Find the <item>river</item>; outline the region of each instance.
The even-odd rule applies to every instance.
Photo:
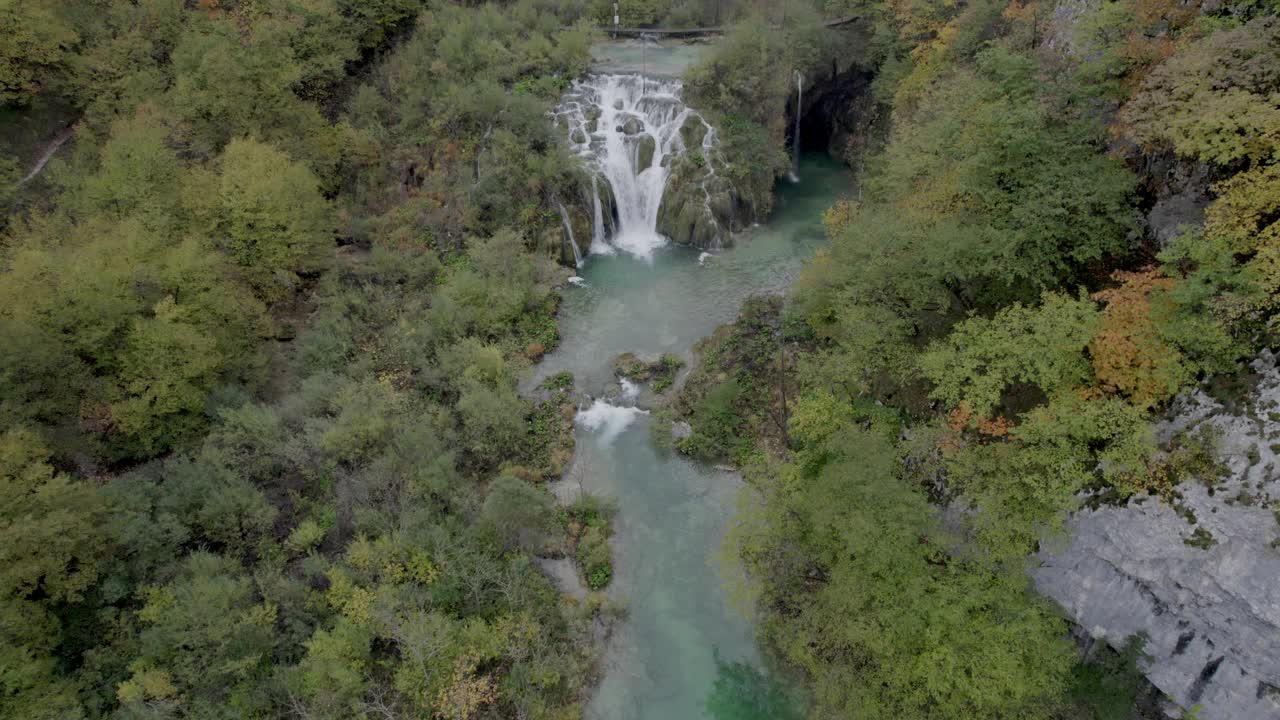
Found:
[[[578,390],[601,399],[578,414],[575,461],[554,490],[564,500],[583,490],[615,500],[618,508],[613,541],[615,572],[609,595],[629,610],[608,641],[601,682],[584,713],[592,720],[784,720],[793,714],[766,669],[750,618],[728,600],[736,565],[721,556],[723,537],[742,483],[736,473],[696,463],[652,443],[652,417],[624,396],[610,365],[621,352],[673,353],[691,362],[693,344],[734,318],[749,294],[784,291],[825,237],[821,214],[851,187],[849,171],[822,153],[801,158],[798,182],[780,182],[770,222],[737,235],[731,248],[711,254],[661,241],[652,223],[666,181],[660,161],[638,171],[636,143],[646,135],[657,139],[657,154],[683,151],[674,133],[691,111],[680,103],[679,70],[704,48],[675,45],[639,50],[634,43],[596,49],[596,72],[631,72],[638,61],[654,75],[654,85],[629,83],[618,75],[595,75],[577,83],[557,115],[585,163],[613,188],[619,204],[618,226],[608,248],[597,237],[573,287],[566,288],[560,316],[561,345],[535,368],[527,387],[559,371],[572,371]],[[621,128],[628,116],[644,122],[642,132]],[[598,124],[585,112],[592,104],[603,117]]]
[[[707,467],[653,446],[650,431],[651,417],[625,405],[612,409],[599,427],[578,426],[576,457],[566,482],[617,501],[614,547],[616,570],[610,593],[629,608],[628,617],[615,631],[606,654],[603,680],[587,710],[587,718],[602,720],[773,720],[776,711],[759,682],[763,667],[750,620],[730,605],[718,550],[741,483],[735,474]],[[799,183],[780,182],[775,212],[768,223],[740,235],[732,248],[710,256],[682,247],[662,246],[647,260],[624,253],[590,256],[581,270],[582,286],[567,288],[561,314],[562,344],[537,367],[538,379],[565,369],[574,373],[579,389],[596,396],[618,392],[610,361],[622,352],[672,352],[690,360],[693,343],[734,319],[744,299],[752,293],[783,290],[824,239],[821,213],[850,187],[847,170],[823,154],[802,158]],[[712,698],[719,680],[721,692]]]

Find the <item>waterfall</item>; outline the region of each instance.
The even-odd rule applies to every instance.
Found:
[[[595,254],[611,254],[615,251],[606,241],[602,207],[599,191],[597,176],[593,173],[591,177],[592,189],[593,217],[592,237],[589,251]]]
[[[803,78],[801,74],[798,70],[796,76],[797,97],[794,122],[793,147],[792,169],[790,175],[791,182],[799,182],[799,170],[801,143],[801,127]]]
[[[583,259],[579,248],[574,237],[569,216],[565,207],[561,202],[557,200],[557,205],[562,221],[565,233],[565,238],[571,247],[575,261],[575,267],[582,267],[583,263]]]
[[[642,258],[650,258],[653,250],[667,242],[657,231],[658,213],[670,173],[670,158],[685,152],[684,142],[680,131],[686,119],[696,115],[681,100],[682,84],[677,80],[627,75],[600,74],[574,81],[556,113],[557,117],[567,121],[571,146],[587,163],[591,170],[609,184],[616,204],[617,220],[612,245]],[[604,244],[604,229],[597,190],[592,249]]]

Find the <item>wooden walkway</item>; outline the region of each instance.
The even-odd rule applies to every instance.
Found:
[[[602,28],[608,35],[616,37],[652,37],[656,39],[669,38],[691,38],[722,34],[728,30],[730,26],[721,26],[671,29],[667,28],[614,28],[606,26]],[[823,22],[822,26],[826,28],[833,28],[849,24],[857,20],[859,16],[849,16]]]

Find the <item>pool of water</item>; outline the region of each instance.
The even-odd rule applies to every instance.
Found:
[[[712,46],[712,41],[690,41],[666,40],[655,42],[628,39],[598,43],[592,47],[593,68],[595,72],[626,74],[636,73],[657,77],[679,78],[686,68],[698,60]]]

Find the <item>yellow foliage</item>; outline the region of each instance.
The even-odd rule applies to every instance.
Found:
[[[159,670],[144,662],[136,662],[131,668],[133,673],[130,679],[118,684],[117,696],[122,704],[136,704],[150,701],[174,699],[179,693],[168,671]]]
[[[426,585],[431,583],[437,578],[440,572],[438,568],[432,561],[429,555],[423,551],[415,549],[408,563],[408,571],[413,580],[420,584]]]
[[[449,682],[438,694],[435,703],[435,716],[447,720],[467,720],[475,716],[483,706],[493,703],[497,698],[497,688],[495,678],[488,674],[478,676],[474,674],[478,663],[476,657],[466,653],[458,659]]]

